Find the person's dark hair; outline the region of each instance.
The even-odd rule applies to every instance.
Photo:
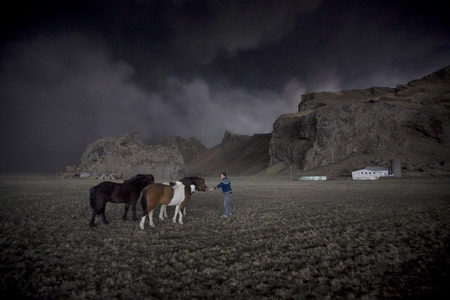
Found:
[[[221,172],[220,174],[224,176],[225,178],[227,176],[226,172]]]

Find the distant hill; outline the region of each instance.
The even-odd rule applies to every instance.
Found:
[[[311,175],[326,175],[330,177],[350,176],[352,171],[369,166],[388,166],[391,159],[400,159],[404,175],[411,176],[450,176],[450,66],[422,78],[393,88],[379,87],[331,92],[318,92],[302,95],[297,112],[283,114],[274,122],[272,133],[248,135],[240,135],[226,131],[220,144],[208,149],[195,138],[186,139],[170,136],[146,147],[134,136],[103,139],[88,146],[79,166],[72,167],[69,173],[90,172],[97,174],[108,172],[122,173],[153,170],[165,177],[178,177],[182,175],[216,175],[225,170],[231,175],[260,175],[272,176],[276,174]]]
[[[198,157],[190,161],[186,166],[186,173],[193,175],[217,175],[224,170],[231,175],[252,175],[261,171],[267,168],[270,159],[268,150],[271,137],[271,133],[265,134],[256,134],[252,136],[235,134],[226,131],[223,138],[222,143],[214,147],[208,149]]]
[[[171,146],[176,143],[179,151],[183,157],[184,163],[187,164],[193,159],[198,157],[204,153],[207,148],[197,139],[193,137],[186,139],[176,136],[171,136],[164,138],[152,143],[154,145]]]

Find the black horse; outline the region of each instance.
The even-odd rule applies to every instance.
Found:
[[[95,226],[95,219],[96,215],[102,215],[103,223],[108,224],[109,223],[105,215],[105,207],[107,202],[120,203],[125,203],[125,208],[123,216],[123,220],[126,220],[128,211],[131,203],[133,215],[133,220],[138,220],[136,213],[136,203],[142,189],[151,184],[154,183],[154,176],[151,174],[139,174],[123,183],[117,183],[108,181],[102,182],[90,189],[90,203],[92,210],[92,215],[89,224],[90,228]]]

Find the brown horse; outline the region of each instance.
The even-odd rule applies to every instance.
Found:
[[[108,181],[102,182],[90,189],[90,203],[92,210],[92,215],[89,224],[90,228],[95,226],[95,219],[96,215],[101,215],[105,225],[109,223],[105,215],[106,202],[121,203],[125,203],[125,208],[123,216],[123,220],[126,220],[128,211],[131,203],[133,215],[133,220],[138,220],[136,213],[136,203],[140,193],[143,188],[155,182],[153,174],[139,174],[123,183],[117,183]]]
[[[175,215],[172,221],[176,222],[176,217],[180,209],[180,205],[185,199],[190,198],[195,189],[195,185],[185,185],[179,181],[175,183],[170,183],[170,185],[155,183],[142,190],[142,191],[139,197],[144,213],[140,223],[140,227],[143,231],[144,229],[145,220],[148,215],[150,226],[154,227],[153,218],[153,211],[157,204],[162,204],[176,207]],[[179,223],[183,225],[182,219],[182,215],[180,212]]]
[[[196,191],[207,191],[207,186],[206,186],[204,178],[199,177],[195,176],[188,176],[190,177],[185,177],[179,180],[180,181],[185,185],[194,185]],[[188,204],[192,194],[188,197],[181,203],[179,211],[181,213],[182,211],[185,216],[186,214],[186,208]],[[166,209],[167,206],[163,204],[161,207],[159,217],[162,221],[164,217],[168,217]],[[174,215],[174,218],[176,218],[176,215]]]

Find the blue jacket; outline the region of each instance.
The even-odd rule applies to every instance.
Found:
[[[225,194],[229,194],[232,193],[231,183],[229,179],[228,178],[224,178],[221,182],[221,183],[215,186],[214,189],[222,188],[222,192]]]

